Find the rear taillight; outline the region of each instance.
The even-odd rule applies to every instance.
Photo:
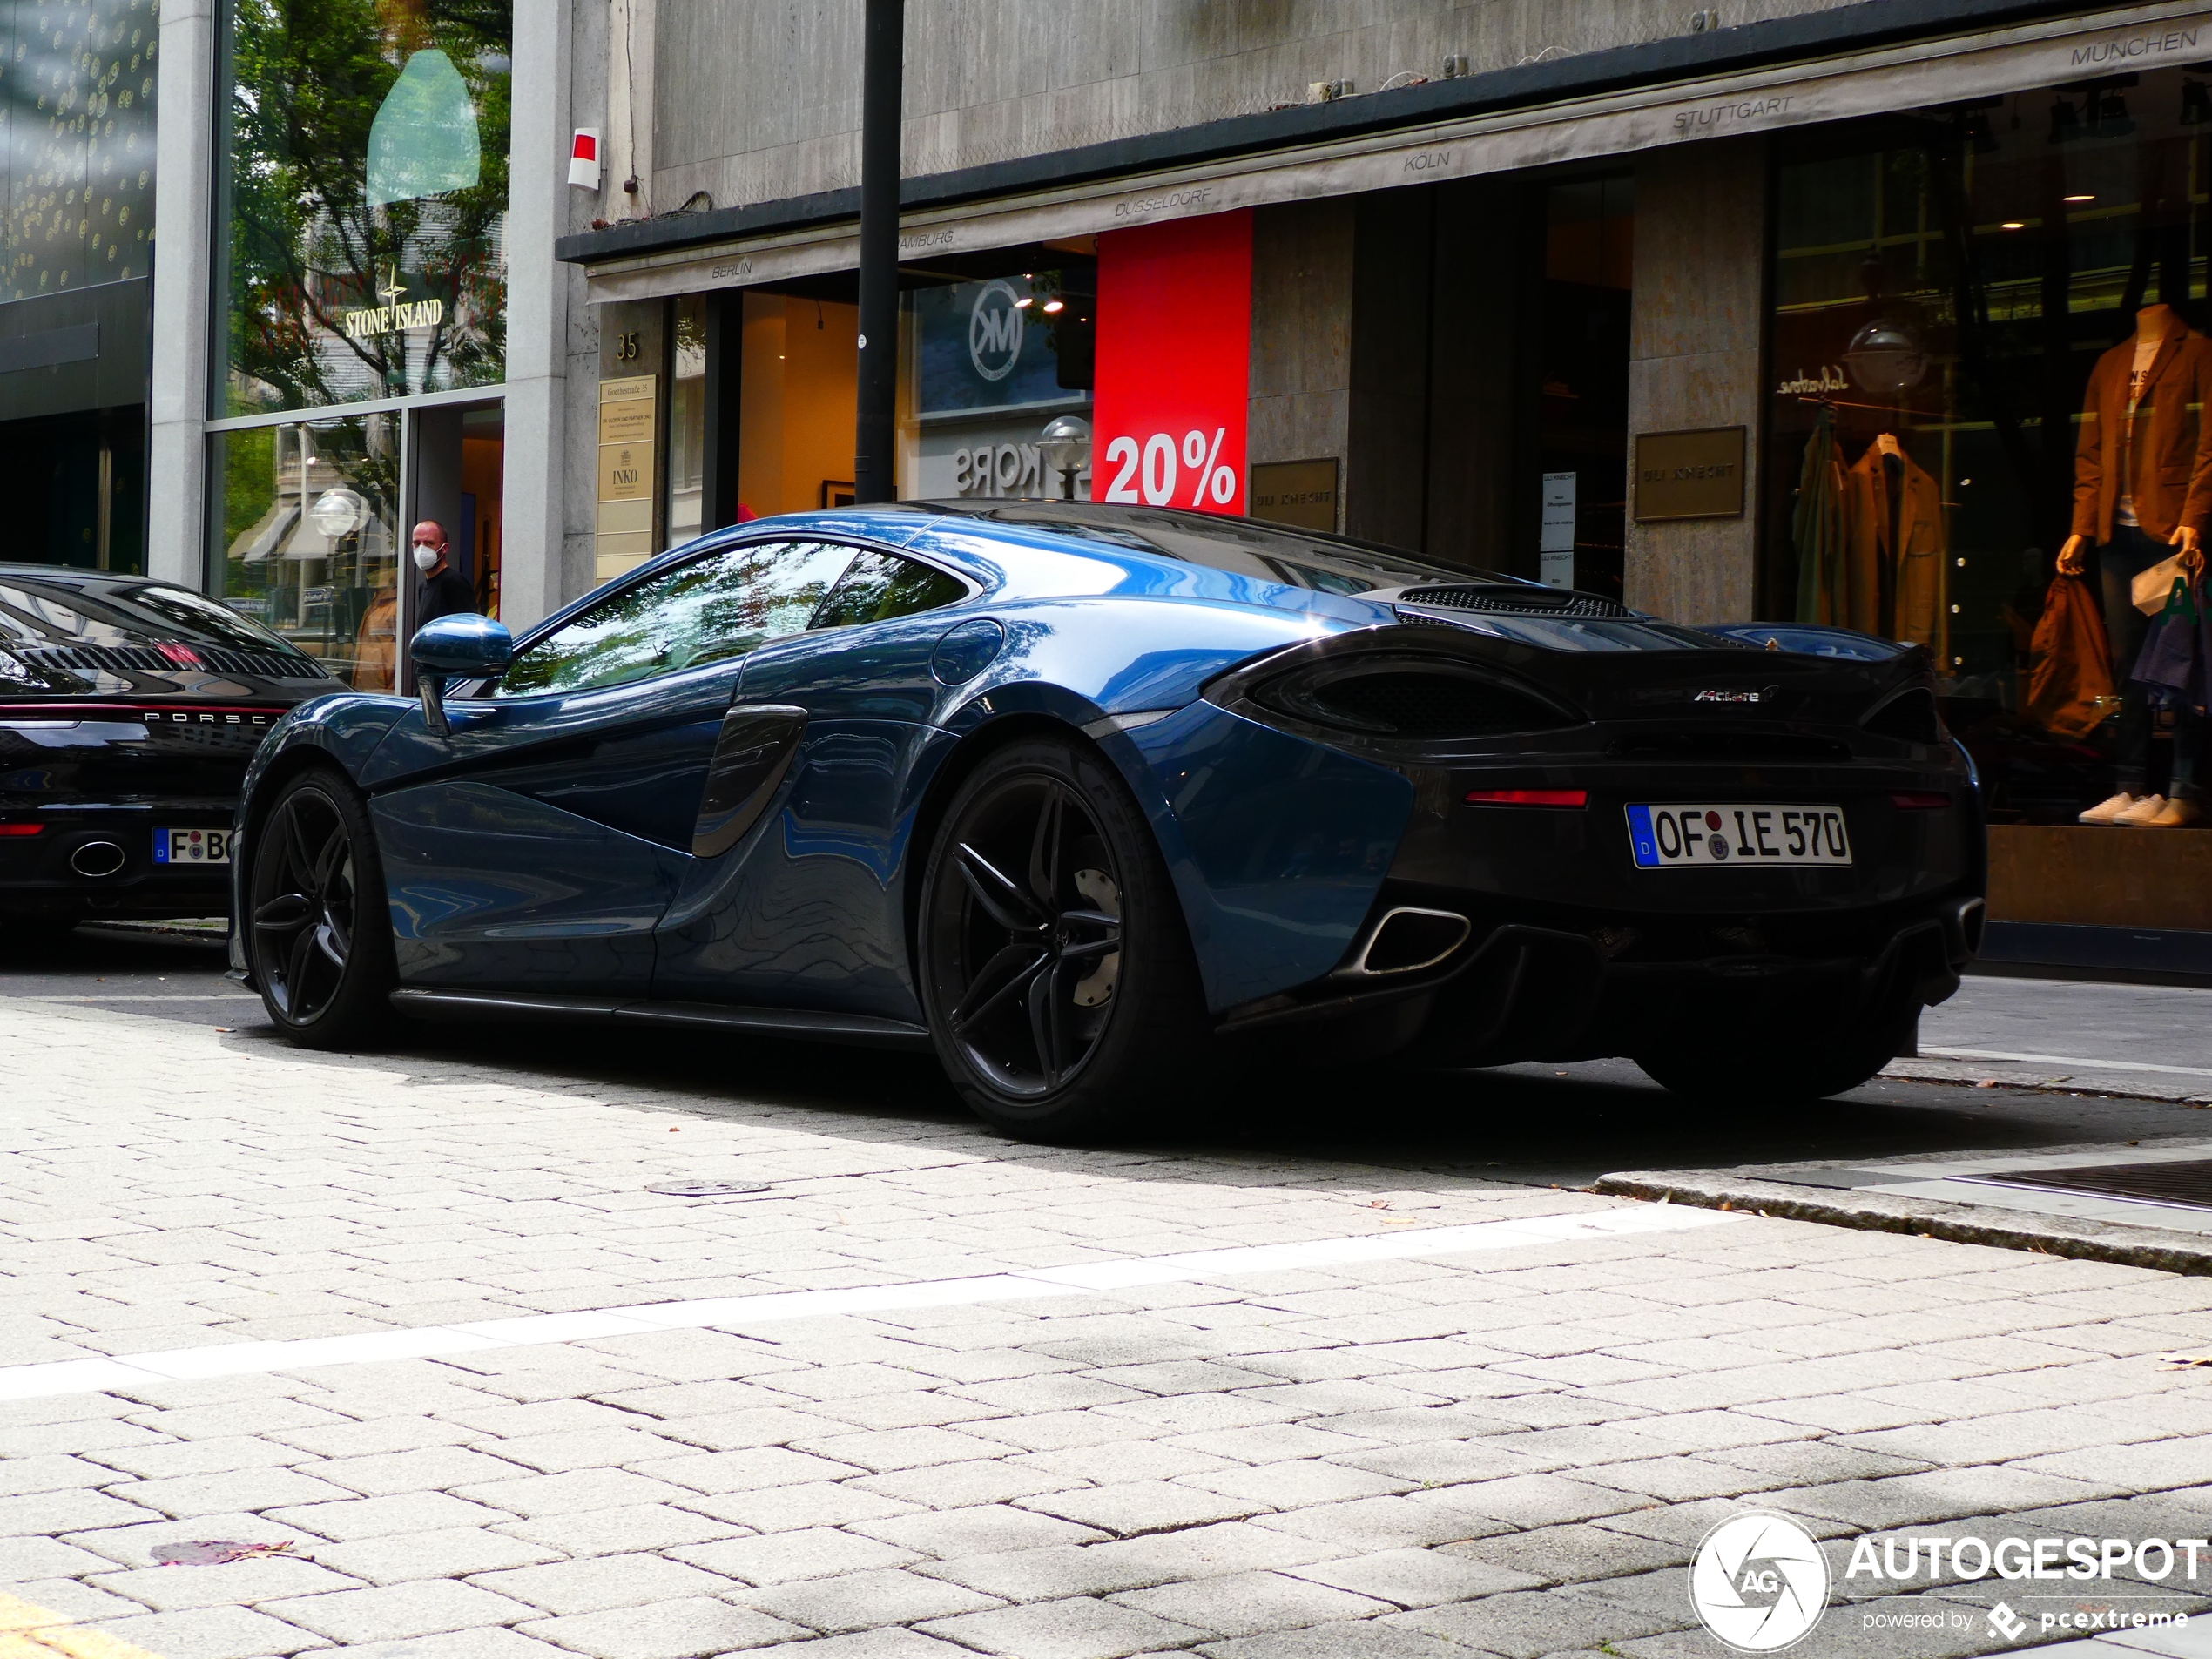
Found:
[[[1582,808],[1587,806],[1588,792],[1584,790],[1504,789],[1470,792],[1465,798],[1467,804],[1567,808]]]
[[[1952,797],[1945,792],[1893,792],[1891,796],[1893,805],[1899,808],[1908,810],[1939,810],[1949,807],[1952,803]]]
[[[0,838],[24,837],[33,836],[41,833],[45,826],[37,823],[0,823]]]

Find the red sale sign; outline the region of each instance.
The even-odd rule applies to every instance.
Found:
[[[1252,223],[1249,209],[1101,233],[1098,239],[1098,307],[1092,475],[1092,499],[1241,515],[1246,511],[1245,465],[1251,314]]]

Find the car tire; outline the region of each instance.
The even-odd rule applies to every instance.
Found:
[[[1149,825],[1128,789],[1096,751],[1075,741],[1037,738],[1013,743],[988,756],[959,786],[934,835],[920,905],[920,979],[929,1030],[946,1073],[971,1107],[993,1127],[1021,1138],[1059,1142],[1086,1140],[1126,1128],[1195,1087],[1206,1047],[1202,988],[1178,900]]]
[[[394,944],[381,860],[367,813],[360,799],[338,773],[319,767],[295,778],[281,790],[252,836],[244,930],[248,963],[271,1020],[287,1038],[305,1047],[344,1050],[369,1046],[389,1028],[392,1017],[388,997],[396,981]]]
[[[1672,1093],[1698,1103],[1733,1109],[1826,1098],[1847,1092],[1868,1082],[1907,1046],[1920,1007],[1915,1001],[1874,1009],[1859,1029],[1841,1034],[1825,1043],[1811,1042],[1784,1049],[1731,1046],[1718,1037],[1695,1049],[1688,1047],[1636,1054],[1634,1061],[1649,1076]]]

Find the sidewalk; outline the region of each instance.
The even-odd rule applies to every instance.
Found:
[[[1832,1541],[1917,1527],[2201,1537],[2212,1528],[2212,1374],[2159,1358],[2202,1338],[2212,1279],[1284,1152],[1266,1143],[1050,1150],[1000,1142],[949,1110],[920,1069],[840,1060],[779,1071],[732,1048],[722,1081],[683,1088],[429,1053],[333,1058],[150,1013],[6,1002],[0,1033],[19,1082],[0,1106],[0,1611],[58,1652],[192,1659],[362,1653],[383,1659],[685,1659],[783,1648],[797,1659],[1101,1659],[1179,1650],[1217,1659],[1713,1658],[1686,1598],[1683,1567],[1712,1525],[1752,1504],[1790,1512]],[[1895,1592],[1844,1584],[1808,1652],[1926,1659],[2052,1642],[2039,1614],[2081,1603],[2202,1612],[2212,1585],[2003,1586],[2026,1624],[2016,1642],[1993,1633],[1993,1583],[1944,1582]],[[1946,1623],[1935,1646],[1869,1636],[1868,1608]],[[680,1178],[760,1180],[766,1195],[699,1202],[652,1190]],[[161,1564],[176,1546],[214,1540],[251,1553],[205,1565]]]

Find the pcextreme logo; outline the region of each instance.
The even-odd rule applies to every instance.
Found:
[[[1689,1572],[1690,1601],[1708,1631],[1728,1647],[1746,1654],[1773,1654],[1793,1645],[1812,1631],[1826,1606],[1830,1585],[1828,1564],[1818,1543],[1804,1527],[1786,1515],[1752,1510],[1722,1522],[1704,1536]]]

